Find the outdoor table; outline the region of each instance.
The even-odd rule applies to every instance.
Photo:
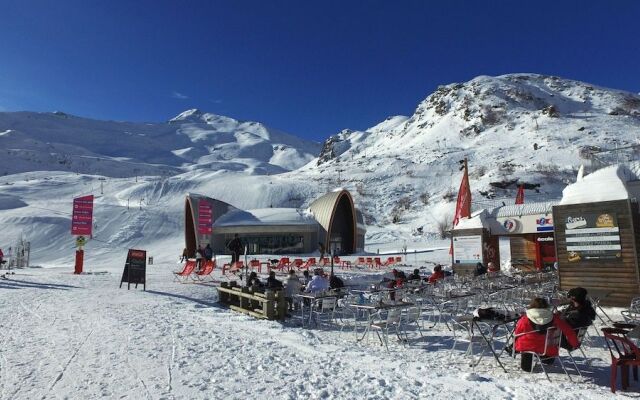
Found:
[[[509,343],[513,339],[515,328],[515,323],[521,316],[520,314],[510,312],[506,312],[503,318],[492,319],[484,318],[480,318],[470,315],[457,318],[459,321],[470,322],[470,341],[476,336],[476,331],[480,333],[480,335],[500,367],[501,367],[505,373],[507,371],[500,359],[500,357]],[[498,354],[494,346],[494,333],[501,327],[506,329],[508,333],[505,345]],[[479,324],[484,324],[490,327],[491,331],[491,336],[487,337]],[[477,361],[471,364],[473,368],[478,365],[483,357],[485,350],[483,349]]]
[[[373,303],[366,303],[362,304],[358,303],[353,303],[349,304],[349,307],[367,312],[367,321],[362,337],[358,338],[357,332],[358,322],[356,317],[354,323],[354,331],[356,334],[356,341],[360,341],[364,339],[368,333],[373,322],[373,317],[378,311],[387,310],[395,308],[407,308],[415,305],[414,303],[401,301],[396,301],[398,302],[390,303],[379,302]]]

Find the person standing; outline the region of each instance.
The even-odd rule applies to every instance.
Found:
[[[198,271],[200,271],[202,267],[203,254],[203,250],[200,245],[196,251],[195,257],[196,259],[196,267]]]
[[[294,270],[289,270],[288,280],[286,281],[285,292],[285,298],[288,304],[288,310],[291,312],[294,308],[294,296],[300,293],[303,287],[303,286],[299,279]]]
[[[323,258],[326,252],[326,249],[323,243],[319,242],[318,244],[318,248],[320,255],[319,259],[321,263]]]
[[[183,262],[188,259],[188,252],[186,246],[183,250],[180,262]]]
[[[243,244],[238,234],[234,234],[234,239],[231,240],[227,246],[231,253],[232,258],[231,263],[234,264],[239,260],[239,257],[243,250]]]
[[[204,257],[207,262],[212,261],[213,255],[213,251],[210,244],[207,244],[207,245],[204,250]]]

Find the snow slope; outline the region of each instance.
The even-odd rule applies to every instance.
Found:
[[[583,366],[585,381],[579,380],[574,370],[574,382],[569,382],[557,364],[552,370],[550,383],[541,372],[530,374],[519,371],[518,360],[501,357],[510,373],[503,373],[489,354],[485,355],[479,366],[473,369],[464,355],[465,343],[459,344],[451,357],[452,336],[443,323],[424,331],[424,339],[412,328],[409,332],[409,346],[403,346],[390,334],[390,352],[385,351],[374,334],[358,343],[352,330],[329,325],[321,329],[302,329],[296,317],[284,323],[257,320],[218,306],[216,291],[211,285],[174,283],[171,276],[172,262],[149,266],[147,290],[119,288],[120,270],[113,270],[102,274],[73,276],[68,268],[36,269],[21,271],[0,282],[0,399],[101,398],[141,399],[236,399],[259,398],[288,399],[555,399],[589,400],[615,398],[608,389],[609,355],[597,338],[586,351],[594,359],[592,367]],[[116,260],[121,269],[124,259],[121,254]],[[579,363],[585,361],[576,353]],[[608,310],[611,316],[619,311]]]

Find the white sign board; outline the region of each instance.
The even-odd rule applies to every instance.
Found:
[[[454,264],[475,264],[482,261],[482,239],[480,235],[474,235],[472,236],[461,236],[453,237],[453,254]]]

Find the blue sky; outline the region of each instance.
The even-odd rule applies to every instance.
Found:
[[[640,93],[640,1],[587,2],[583,1],[337,1],[98,1],[0,0],[0,110],[63,111],[92,118],[138,121],[164,121],[186,109],[195,108],[244,120],[258,121],[299,136],[320,141],[344,128],[365,129],[395,114],[411,115],[417,104],[441,84],[465,81],[479,75],[496,75],[514,72],[531,72],[555,75]]]

